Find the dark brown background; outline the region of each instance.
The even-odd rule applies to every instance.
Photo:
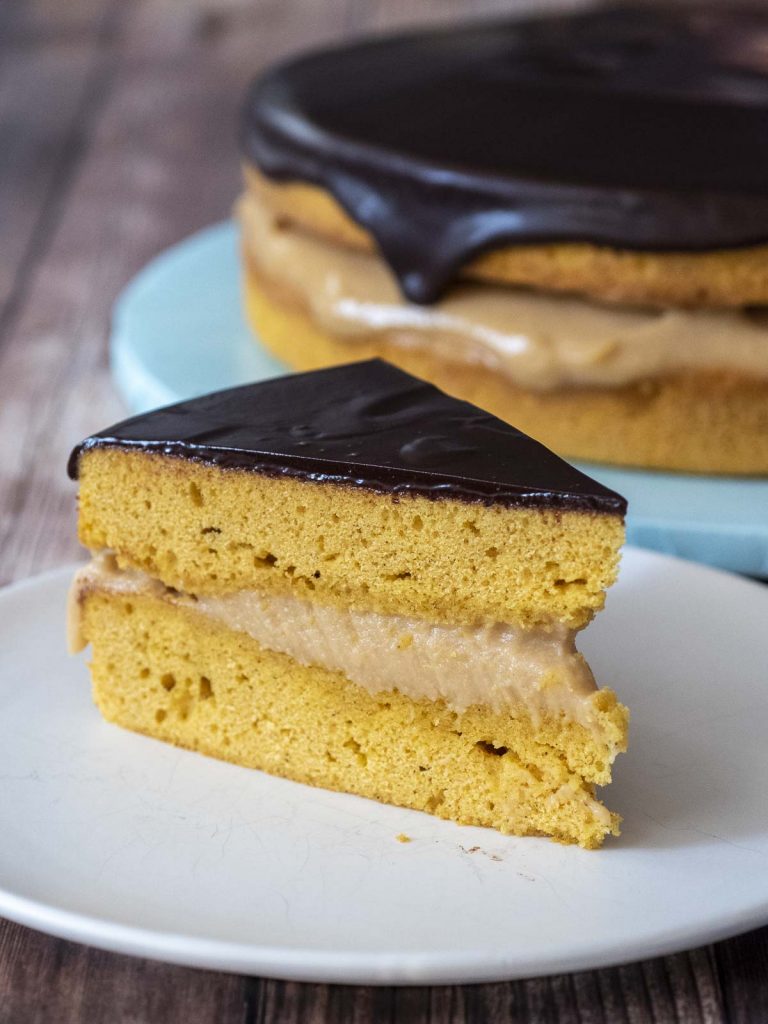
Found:
[[[125,282],[153,254],[197,228],[226,216],[238,188],[235,115],[245,82],[256,69],[279,54],[367,29],[511,9],[515,0],[193,0],[0,0],[0,523],[0,584],[79,558],[74,529],[74,492],[64,473],[65,455],[76,440],[122,415],[109,384],[106,343],[111,303]],[[182,969],[99,952],[0,921],[0,1024],[27,1022],[163,1022],[169,1024],[256,1022],[502,1022],[768,1022],[768,929],[700,950],[621,968],[526,982],[436,989],[369,989],[290,984]]]

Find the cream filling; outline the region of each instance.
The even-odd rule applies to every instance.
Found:
[[[88,643],[82,631],[82,598],[94,590],[116,594],[151,594],[171,604],[189,608],[229,628],[249,635],[265,648],[287,655],[303,665],[315,665],[342,674],[372,694],[395,690],[414,699],[442,700],[459,712],[478,703],[499,710],[523,703],[536,720],[545,713],[562,714],[595,732],[599,725],[593,697],[598,690],[588,665],[575,648],[575,631],[560,624],[530,629],[499,623],[462,627],[434,624],[419,619],[324,606],[286,594],[246,590],[221,596],[185,595],[169,588],[141,571],[119,569],[113,555],[104,552],[77,573],[70,592],[68,626],[70,651],[77,652]]]
[[[582,298],[498,285],[462,283],[431,307],[419,306],[403,300],[393,276],[381,258],[344,248],[281,223],[255,196],[246,192],[238,206],[248,256],[259,273],[297,299],[319,329],[349,344],[375,337],[399,347],[426,348],[445,360],[483,366],[505,374],[512,382],[529,389],[546,391],[570,386],[616,387],[650,377],[686,370],[729,370],[761,378],[768,377],[768,314],[744,311],[625,308],[598,304]]]

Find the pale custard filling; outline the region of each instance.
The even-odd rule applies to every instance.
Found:
[[[419,306],[402,299],[395,279],[381,258],[337,245],[284,223],[250,192],[237,204],[248,262],[263,279],[296,301],[319,329],[348,344],[375,338],[398,347],[425,348],[444,360],[486,367],[506,375],[512,382],[526,388],[544,391],[567,387],[617,387],[647,378],[682,371],[734,371],[758,378],[768,378],[768,314],[745,311],[629,308],[603,305],[580,297],[539,292],[509,285],[461,283],[433,306]]]
[[[416,618],[325,606],[288,594],[245,590],[222,596],[186,595],[169,588],[142,571],[120,569],[111,553],[101,553],[76,574],[70,593],[68,624],[70,649],[76,653],[88,643],[82,631],[82,598],[94,591],[116,594],[149,594],[173,605],[187,607],[231,629],[247,634],[267,649],[287,655],[303,665],[315,665],[343,675],[372,694],[396,690],[413,699],[441,700],[459,712],[478,704],[498,710],[524,704],[535,720],[546,714],[563,714],[594,732],[599,730],[594,697],[598,690],[590,669],[575,647],[575,631],[558,623],[530,629],[499,623],[461,627],[431,623]]]

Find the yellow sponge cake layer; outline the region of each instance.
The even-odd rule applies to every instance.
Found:
[[[546,835],[592,849],[618,830],[619,819],[596,800],[593,786],[568,766],[568,761],[605,778],[607,766],[595,767],[602,753],[589,733],[570,721],[548,720],[534,728],[523,707],[502,715],[480,706],[458,714],[439,702],[413,700],[394,691],[372,695],[340,674],[301,665],[284,655],[266,650],[249,637],[211,621],[191,609],[175,607],[154,596],[106,594],[93,591],[82,594],[82,625],[85,639],[93,644],[92,672],[95,698],[103,716],[119,725],[197,751],[303,782],[426,811],[461,823],[493,827],[504,833]],[[600,693],[603,725],[623,747],[627,716],[608,690]]]
[[[297,480],[238,470],[225,470],[189,460],[126,449],[103,447],[84,452],[80,459],[80,539],[88,548],[114,550],[120,565],[139,569],[186,593],[226,593],[256,586],[261,590],[290,591],[323,603],[460,624],[481,621],[513,622],[528,626],[558,620],[578,629],[604,604],[604,590],[614,581],[623,534],[622,517],[558,509],[513,508],[415,496],[382,495],[359,487]]]
[[[729,308],[768,304],[768,248],[765,244],[699,252],[635,251],[581,242],[552,243],[499,246],[472,259],[460,272],[463,278],[584,294],[606,302],[663,306]],[[376,243],[370,234],[352,219],[328,191],[309,183],[270,180],[251,164],[243,166],[247,190],[270,207],[281,220],[339,244],[365,252],[376,252]]]

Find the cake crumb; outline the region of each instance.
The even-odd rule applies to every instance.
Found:
[[[412,842],[411,837],[403,833],[400,833],[395,837],[398,842],[403,843],[408,843]]]
[[[477,845],[467,848],[461,845],[458,846],[464,853],[469,854],[480,853],[487,857],[493,861],[500,862],[504,859],[497,854],[483,849]]]

